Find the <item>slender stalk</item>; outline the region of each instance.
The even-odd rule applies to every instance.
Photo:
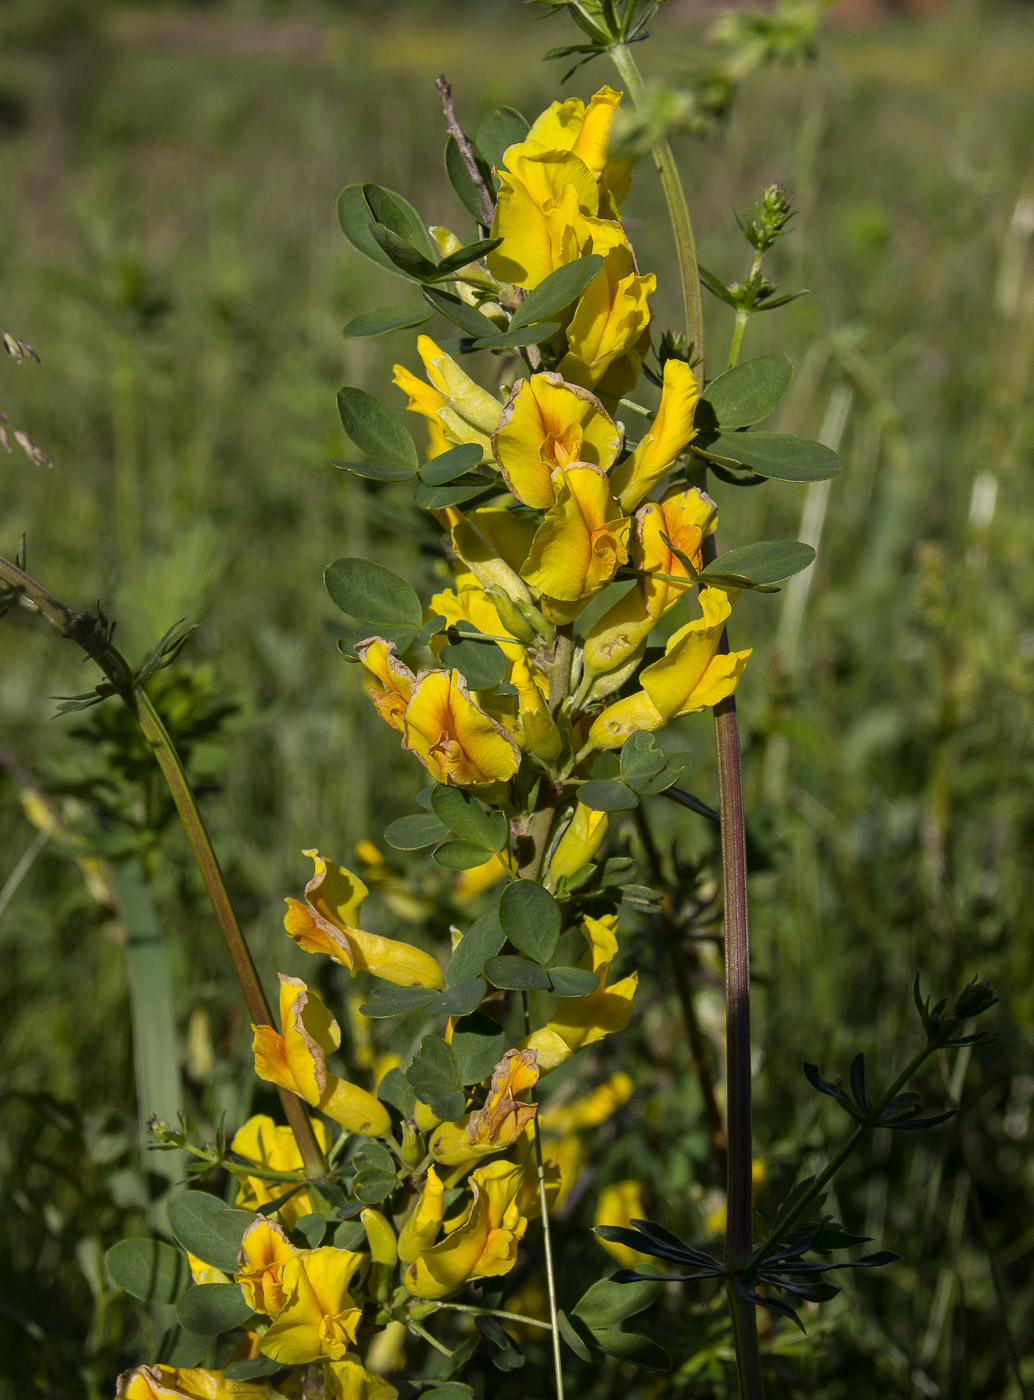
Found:
[[[519,878],[536,880],[541,874],[554,819],[562,794],[553,784],[544,778],[540,785],[539,801],[529,820],[526,834],[529,844],[528,853],[518,870]],[[573,652],[573,623],[557,629],[548,673],[550,713],[555,716],[569,695]]]
[[[63,637],[79,645],[100,668],[139,725],[164,776],[189,841],[222,932],[252,1021],[257,1024],[274,1026],[272,1015],[218,862],[181,761],[172,740],[146,692],[134,684],[133,671],[94,616],[86,612],[74,613],[52,596],[45,588],[7,559],[0,557],[0,578],[31,603],[57,628]],[[314,1180],[326,1174],[326,1164],[302,1101],[288,1091],[278,1090],[283,1108],[296,1139],[308,1177]]]
[[[534,1145],[543,1233],[543,1238],[553,1351],[555,1391],[556,1400],[564,1400],[561,1341],[559,1328],[556,1289],[547,1198],[546,1194],[544,1164],[539,1126],[536,1122],[534,1136]],[[523,1015],[526,1036],[531,1034],[530,1008],[528,994],[525,990],[522,994]]]
[[[742,348],[745,331],[751,312],[740,307],[736,312],[727,368],[731,368],[738,364]],[[748,278],[748,282],[752,281],[757,275],[762,265],[763,255],[759,250],[755,255]]]
[[[473,1315],[486,1315],[512,1321],[546,1330],[550,1330],[552,1323],[510,1311],[448,1302],[441,1302],[439,1308],[457,1311]]]

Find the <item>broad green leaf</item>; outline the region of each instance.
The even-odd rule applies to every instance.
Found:
[[[743,466],[759,475],[774,479],[803,482],[828,479],[836,475],[841,469],[840,460],[836,453],[824,445],[790,435],[765,432],[702,433],[691,444],[692,450],[707,458],[714,458],[724,465]]]
[[[223,1374],[227,1380],[240,1381],[255,1379],[271,1375],[278,1371],[283,1369],[283,1363],[267,1357],[259,1357],[249,1360],[239,1361],[227,1365]]]
[[[435,997],[434,989],[415,987],[400,987],[388,982],[378,980],[367,1002],[360,1007],[362,1014],[376,1019],[405,1014],[411,1011],[421,1009]]]
[[[176,1191],[169,1197],[167,1209],[170,1229],[179,1244],[202,1261],[227,1273],[234,1273],[238,1267],[238,1256],[244,1231],[254,1218],[251,1213],[232,1210],[220,1198],[202,1191]],[[202,1331],[207,1330],[194,1327],[184,1320],[182,1324],[191,1330]]]
[[[420,476],[424,483],[431,486],[440,486],[452,481],[477,467],[481,459],[481,447],[477,444],[464,444],[452,448],[431,459],[420,468]]]
[[[176,1305],[177,1318],[183,1327],[192,1332],[213,1335],[229,1331],[243,1323],[254,1314],[244,1297],[239,1284],[217,1284],[197,1285],[182,1295]]]
[[[348,322],[342,331],[345,338],[358,338],[379,336],[399,329],[417,326],[430,319],[432,312],[422,303],[404,303],[388,305],[360,314]]]
[[[598,974],[588,969],[566,966],[547,968],[550,979],[550,989],[560,997],[581,997],[589,995],[600,987]]]
[[[440,650],[438,660],[440,666],[459,670],[466,680],[469,688],[474,691],[487,690],[497,685],[505,679],[508,664],[506,656],[496,642],[465,639],[457,643],[444,645]]]
[[[380,1143],[373,1140],[367,1139],[361,1143],[354,1153],[353,1161],[357,1170],[375,1169],[390,1174],[396,1172],[396,1162],[389,1150]]]
[[[570,305],[579,297],[603,266],[603,258],[598,254],[591,254],[574,262],[563,265],[550,274],[527,295],[512,317],[510,324],[511,331],[545,321]]]
[[[465,1085],[473,1085],[489,1077],[505,1051],[506,1045],[505,1031],[497,1022],[482,1012],[475,1010],[458,1020],[454,1026],[451,1046],[453,1057],[461,1082]]]
[[[404,1119],[412,1116],[415,1106],[415,1095],[410,1084],[397,1066],[387,1072],[381,1079],[377,1087],[377,1096],[380,1101],[396,1109]]]
[[[560,908],[553,896],[539,884],[530,880],[517,880],[505,886],[499,901],[499,921],[508,939],[520,951],[543,965],[551,957],[559,938],[562,922]]]
[[[433,1035],[425,1035],[411,1063],[405,1073],[418,1098],[427,1104],[438,1117],[453,1122],[463,1114],[466,1101],[450,1048],[441,1038]]]
[[[507,148],[526,139],[530,123],[516,110],[509,107],[500,107],[492,110],[485,114],[478,128],[475,141],[477,151],[491,168],[501,166]]]
[[[362,187],[365,202],[370,212],[371,220],[382,224],[399,237],[411,241],[421,225],[411,219],[403,206],[394,199],[390,192],[375,184],[367,182]]]
[[[453,954],[446,972],[446,986],[458,985],[468,979],[481,976],[488,959],[494,957],[503,945],[506,937],[500,924],[496,910],[492,910],[480,917],[462,937]]]
[[[640,1334],[608,1329],[592,1330],[593,1339],[598,1347],[606,1353],[641,1368],[656,1371],[669,1371],[672,1364],[670,1356],[659,1344]]]
[[[636,785],[636,791],[641,795],[653,795],[666,791],[679,781],[683,773],[692,763],[692,755],[684,751],[666,756],[665,764],[659,772],[648,778],[641,779]]]
[[[361,184],[352,184],[342,190],[337,201],[337,216],[342,232],[355,249],[377,266],[399,275],[399,270],[385,254],[370,234],[370,210]],[[418,250],[431,254],[433,250],[418,213],[403,197],[391,191],[384,191],[407,217],[413,229],[413,241]]]
[[[622,780],[630,786],[637,788],[640,781],[651,778],[661,771],[665,763],[665,754],[656,744],[653,734],[648,731],[637,730],[627,739],[620,752],[620,767]]]
[[[485,980],[481,975],[462,982],[458,982],[439,995],[424,1008],[426,1015],[441,1014],[452,1016],[467,1016],[481,1004],[487,990]]]
[[[629,1283],[619,1283],[609,1279],[597,1280],[585,1291],[571,1311],[593,1330],[612,1327],[650,1306],[661,1293],[663,1277],[658,1270],[658,1279]],[[645,1266],[644,1272],[652,1266]]]
[[[489,238],[480,240],[460,248],[442,259],[438,266],[435,281],[449,280],[471,263],[477,263],[501,244],[502,238]]]
[[[493,483],[483,478],[472,481],[467,479],[455,483],[438,486],[420,484],[414,492],[413,501],[419,508],[427,510],[439,510],[471,500],[493,488]]]
[[[385,830],[384,837],[387,844],[397,850],[417,850],[431,845],[440,840],[448,834],[448,828],[432,813],[417,813],[394,820]]]
[[[785,580],[809,566],[815,558],[815,550],[805,543],[792,541],[761,541],[728,551],[717,558],[702,571],[701,578],[709,581],[718,577],[742,581],[741,586],[769,585]]]
[[[491,957],[485,964],[484,975],[495,987],[511,990],[550,990],[551,986],[549,973],[545,968],[525,958],[508,955]]]
[[[638,796],[627,784],[619,780],[591,780],[578,789],[578,800],[584,805],[598,811],[615,811],[632,810],[638,806]]]
[[[398,1184],[395,1172],[388,1173],[371,1168],[357,1172],[353,1182],[353,1192],[357,1199],[368,1205],[375,1205],[387,1199],[395,1190]]]
[[[494,1317],[484,1314],[475,1316],[475,1327],[497,1350],[490,1353],[490,1359],[494,1367],[502,1372],[506,1372],[523,1367],[525,1360],[524,1353]]]
[[[419,463],[418,453],[412,437],[396,414],[372,395],[361,389],[345,386],[338,391],[337,400],[340,417],[345,431],[359,449],[376,460],[416,470]]]
[[[432,286],[424,286],[423,291],[424,298],[441,314],[458,326],[472,338],[490,337],[499,333],[499,327],[492,321],[475,308],[454,295]]]
[[[558,1309],[557,1314],[558,1328],[561,1338],[574,1353],[582,1360],[587,1362],[592,1360],[590,1349],[579,1334],[572,1322],[562,1310]],[[582,1330],[587,1330],[582,1323]]]
[[[498,828],[493,823],[489,814],[473,796],[463,789],[438,783],[431,793],[431,805],[436,816],[457,836],[480,846],[489,854],[499,849]]]
[[[190,1368],[200,1366],[214,1345],[212,1337],[194,1333],[177,1326],[172,1340],[167,1349],[162,1347],[161,1358],[162,1364],[178,1368]]]
[[[436,863],[447,869],[459,871],[474,869],[484,864],[493,853],[487,851],[481,846],[464,839],[445,841],[432,852],[432,857]]]
[[[723,430],[747,427],[763,419],[775,410],[785,397],[793,377],[794,367],[787,357],[777,354],[765,354],[744,362],[726,371],[708,384],[700,396],[695,415],[697,428],[710,429],[717,425]]]
[[[559,323],[547,321],[532,326],[485,336],[475,341],[474,349],[491,349],[518,348],[541,343],[552,338],[560,328]]]
[[[485,216],[478,197],[478,193],[459,147],[454,138],[450,136],[447,141],[444,156],[445,171],[450,184],[466,210],[476,220],[480,222]],[[492,180],[491,171],[475,151],[475,160],[483,180],[491,196]]]
[[[354,1219],[349,1219],[342,1222],[334,1232],[333,1241],[334,1248],[355,1251],[361,1251],[366,1244],[366,1233],[361,1221]]]
[[[311,1213],[298,1218],[294,1228],[305,1242],[305,1247],[312,1249],[319,1247],[323,1240],[326,1233],[328,1221],[325,1217],[316,1213]]]
[[[413,479],[415,473],[412,468],[379,462],[367,462],[357,463],[331,459],[331,464],[339,469],[367,479],[382,481],[400,481]]]
[[[107,1251],[105,1258],[108,1273],[114,1283],[136,1298],[160,1304],[172,1304],[192,1281],[190,1268],[185,1256],[169,1244],[151,1239],[135,1238],[119,1241]]]
[[[423,607],[416,593],[409,584],[386,568],[372,561],[353,558],[340,558],[328,565],[324,572],[325,587],[333,602],[344,612],[358,619],[366,629],[366,636],[377,635],[396,641],[399,651],[403,651],[421,627],[423,620]]]
[[[421,282],[435,278],[438,263],[426,257],[410,242],[396,234],[382,224],[375,222],[370,225],[370,233],[374,241],[382,250],[395,268]]]

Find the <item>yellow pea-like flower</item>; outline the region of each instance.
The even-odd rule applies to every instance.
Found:
[[[569,823],[555,849],[549,865],[549,880],[554,886],[562,877],[572,875],[585,865],[592,861],[606,834],[609,823],[609,813],[592,809],[579,802]]]
[[[398,1254],[403,1263],[410,1264],[422,1253],[433,1245],[442,1226],[444,1215],[443,1206],[444,1186],[433,1165],[428,1168],[423,1189],[414,1209],[403,1225],[398,1237]]]
[[[230,1144],[233,1153],[258,1167],[279,1172],[302,1171],[304,1164],[292,1129],[287,1125],[277,1125],[269,1115],[254,1115],[238,1129]],[[257,1176],[247,1176],[239,1180],[235,1209],[256,1211],[288,1193],[289,1183],[268,1180]],[[307,1190],[299,1190],[290,1196],[276,1211],[286,1228],[291,1229],[302,1216],[312,1213],[312,1204]],[[319,1146],[324,1154],[329,1150],[330,1140],[326,1126],[320,1119],[313,1119],[312,1126]]]
[[[116,1393],[120,1400],[268,1400],[269,1388],[266,1381],[236,1381],[227,1379],[223,1371],[198,1368],[179,1368],[158,1364],[137,1367],[123,1373],[117,1378]]]
[[[437,782],[461,786],[477,786],[509,779],[516,773],[520,758],[519,749],[514,739],[473,701],[459,671],[425,671],[418,676],[406,713],[403,747],[415,753]]]
[[[647,1216],[639,1181],[629,1179],[607,1185],[599,1193],[594,1219],[594,1226],[605,1225],[628,1227],[633,1219],[643,1219]],[[645,1261],[656,1265],[656,1260],[625,1245],[595,1236],[598,1242],[624,1267],[633,1269]]]
[[[681,360],[669,358],[664,365],[661,402],[652,427],[629,458],[613,473],[612,486],[615,495],[624,510],[632,511],[667,472],[695,435],[693,421],[699,391],[691,367]]]
[[[489,392],[478,385],[427,335],[419,335],[416,348],[424,364],[429,383],[420,380],[404,366],[395,364],[393,382],[409,396],[407,410],[421,415],[428,421],[430,436],[429,457],[437,456],[454,445],[475,444],[481,446],[485,461],[491,459],[490,436],[497,426],[501,405]]]
[[[500,186],[490,235],[503,241],[486,259],[488,268],[497,279],[530,290],[557,268],[580,258],[590,247],[599,209],[599,191],[595,175],[574,152],[535,150],[520,142],[507,150],[503,159],[507,168],[499,171]]]
[[[482,1108],[452,1123],[442,1123],[431,1136],[428,1145],[431,1158],[444,1165],[457,1166],[509,1147],[535,1117],[537,1105],[516,1102],[516,1095],[534,1086],[540,1076],[534,1051],[510,1049],[495,1068],[486,1101]]]
[[[555,501],[553,474],[556,468],[585,461],[606,470],[612,465],[620,444],[620,431],[597,397],[580,386],[566,384],[558,373],[542,372],[516,383],[501,415],[492,445],[504,480],[515,498],[536,509],[547,510]]]
[[[280,1313],[287,1300],[283,1285],[283,1270],[288,1261],[301,1251],[292,1245],[281,1227],[265,1218],[260,1218],[246,1229],[242,1238],[239,1256],[240,1271],[234,1275],[235,1281],[241,1286],[245,1299],[253,1311],[275,1317]]]
[[[263,1354],[285,1365],[298,1365],[324,1358],[340,1360],[354,1343],[363,1312],[349,1291],[350,1283],[363,1262],[363,1254],[331,1247],[324,1247],[292,1257],[283,1268],[283,1286],[288,1301],[262,1338],[260,1345]]]
[[[635,271],[631,249],[626,242],[606,252],[602,268],[581,296],[566,330],[568,349],[558,368],[565,380],[591,388],[597,385],[615,361],[639,342],[650,323],[651,313],[647,299],[656,289],[656,277],[652,274],[642,276]]]
[[[468,1282],[479,1278],[500,1276],[510,1272],[516,1261],[518,1244],[527,1227],[527,1217],[521,1214],[517,1201],[524,1175],[523,1167],[505,1162],[495,1162],[474,1170],[469,1179],[472,1197],[466,1217],[438,1243],[423,1251],[406,1270],[404,1278],[406,1289],[414,1296],[431,1299],[445,1297]]]
[[[536,119],[522,145],[547,150],[570,150],[582,160],[596,176],[605,192],[610,195],[616,208],[626,196],[631,182],[632,160],[612,161],[608,156],[608,148],[613,125],[623,94],[605,85],[590,100],[588,106],[576,97],[562,102],[556,101]]]
[[[349,969],[353,976],[359,971],[368,971],[397,985],[436,988],[443,985],[443,975],[437,961],[429,954],[409,944],[364,931],[358,927],[359,908],[369,893],[367,887],[354,873],[323,858],[316,849],[303,852],[314,861],[314,874],[305,887],[305,903],[289,898],[284,923],[289,936],[305,951],[325,954]]]
[[[584,604],[613,578],[618,566],[628,561],[629,517],[623,515],[612,497],[605,472],[593,465],[580,463],[556,469],[553,478],[556,499],[536,532],[521,571],[522,578],[549,600],[580,605],[575,609],[559,609],[573,617]]]
[[[398,1390],[389,1381],[365,1368],[356,1356],[346,1356],[339,1360],[323,1363],[323,1400],[397,1400]],[[398,1325],[389,1323],[389,1327]]]
[[[402,731],[404,714],[415,679],[414,673],[395,654],[395,644],[378,637],[372,637],[356,644],[355,651],[363,666],[363,684],[380,717],[395,729]]]

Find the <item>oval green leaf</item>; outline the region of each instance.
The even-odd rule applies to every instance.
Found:
[[[566,966],[548,968],[552,992],[562,997],[585,997],[599,988],[599,978],[596,973],[588,969]]]
[[[369,231],[375,243],[379,246],[396,269],[421,282],[434,278],[437,271],[437,262],[425,257],[412,243],[398,235],[382,224],[376,222],[369,225]]]
[[[508,955],[489,958],[485,965],[484,976],[496,987],[509,990],[550,990],[551,986],[548,970],[525,958]]]
[[[373,991],[369,1000],[360,1007],[362,1014],[374,1019],[390,1017],[421,1009],[437,995],[433,989],[414,987],[401,987],[380,980]]]
[[[418,850],[433,844],[448,835],[448,828],[432,813],[417,813],[394,820],[385,830],[384,837],[387,844],[397,850]]]
[[[466,1101],[449,1046],[438,1036],[425,1035],[410,1065],[405,1071],[406,1077],[420,1100],[428,1104],[438,1117],[451,1121],[460,1117],[464,1110]]]
[[[462,329],[472,338],[490,337],[499,333],[499,327],[491,320],[476,309],[452,294],[435,287],[425,286],[422,291],[425,298],[437,311]]]
[[[245,1300],[239,1284],[207,1284],[193,1287],[181,1296],[176,1306],[177,1317],[181,1325],[190,1331],[208,1335],[216,1335],[236,1328],[253,1315],[253,1310]]]
[[[487,991],[485,979],[479,976],[452,986],[438,996],[424,1008],[426,1015],[441,1014],[451,1016],[466,1016],[473,1012],[481,1003]]]
[[[440,486],[452,481],[477,467],[481,460],[482,450],[478,444],[462,444],[446,451],[431,459],[420,468],[420,476],[424,483],[431,486]]]
[[[480,240],[460,248],[447,256],[438,264],[435,281],[448,280],[470,264],[480,261],[501,244],[502,238],[489,238]]]
[[[380,628],[411,629],[415,633],[422,625],[423,611],[420,599],[409,584],[386,568],[372,561],[353,558],[341,558],[328,565],[324,573],[325,587],[333,602],[344,612],[358,619],[371,630],[366,635],[386,635]]]
[[[420,462],[413,438],[395,413],[366,391],[347,385],[338,391],[337,401],[340,418],[345,431],[358,448],[372,458],[416,471]]]
[[[574,262],[563,265],[550,274],[529,293],[515,312],[510,323],[511,331],[545,321],[570,305],[579,297],[603,266],[603,258],[598,254],[591,254]]]
[[[457,1071],[464,1086],[475,1084],[489,1077],[504,1053],[506,1039],[504,1030],[497,1021],[481,1012],[475,1010],[458,1020],[454,1026],[451,1047]]]
[[[447,869],[458,871],[474,869],[484,864],[493,855],[481,846],[463,839],[445,841],[432,852],[432,857],[436,863]]]
[[[585,1292],[571,1311],[593,1330],[612,1327],[650,1306],[660,1295],[663,1279],[658,1270],[658,1279],[619,1284],[610,1279],[597,1280]],[[646,1264],[645,1269],[653,1267]]]
[[[431,318],[432,312],[428,307],[420,303],[403,303],[385,306],[360,314],[348,322],[342,331],[345,338],[361,338],[378,336],[389,332],[422,324]]]
[[[638,806],[638,796],[627,784],[619,780],[593,780],[584,784],[578,791],[579,801],[584,805],[598,811],[617,811],[632,810]]]
[[[470,793],[460,788],[437,784],[431,792],[431,805],[435,814],[455,835],[481,847],[484,853],[483,858],[499,849],[497,828],[490,815]]]
[[[525,140],[530,127],[528,122],[518,110],[508,107],[500,107],[487,112],[478,127],[475,143],[478,152],[490,167],[501,167],[507,147]]]
[[[457,483],[438,486],[422,484],[417,487],[413,496],[414,504],[424,510],[437,510],[460,504],[483,494],[493,488],[493,483],[480,476],[475,480],[465,479]]]
[[[267,1357],[258,1357],[253,1359],[234,1362],[226,1366],[223,1374],[226,1380],[243,1381],[255,1379],[271,1375],[278,1371],[283,1369],[283,1363]]]
[[[641,1368],[661,1372],[670,1370],[672,1365],[671,1357],[658,1343],[640,1334],[608,1329],[592,1329],[592,1336],[597,1346],[606,1353]]]
[[[748,585],[767,585],[780,582],[798,573],[809,566],[815,558],[815,551],[810,545],[795,541],[762,541],[732,549],[721,555],[702,571],[701,578],[706,581],[716,575],[730,576],[747,581]]]
[[[440,649],[438,660],[440,666],[460,671],[471,690],[478,691],[491,689],[505,679],[508,664],[506,656],[496,642],[464,639],[457,643],[445,645]]]
[[[339,460],[332,460],[330,464],[341,470],[349,472],[362,478],[381,481],[400,481],[413,479],[415,473],[411,468],[376,462],[355,463]]]
[[[136,1238],[119,1241],[107,1251],[105,1258],[108,1273],[114,1284],[140,1300],[161,1304],[172,1304],[191,1283],[191,1273],[187,1259],[181,1252],[170,1245],[153,1239]]]
[[[496,911],[492,910],[480,917],[463,936],[454,951],[446,973],[446,982],[448,986],[458,985],[469,979],[481,976],[488,960],[496,955],[505,942],[505,936]]]
[[[177,1191],[169,1197],[167,1209],[170,1229],[179,1244],[202,1261],[227,1273],[234,1273],[238,1267],[238,1256],[244,1231],[254,1218],[250,1213],[231,1210],[220,1198],[202,1191]],[[189,1330],[205,1331],[184,1321]]]
[[[842,469],[838,455],[824,445],[790,435],[763,432],[702,433],[691,445],[692,450],[707,458],[713,458],[724,465],[747,467],[758,475],[774,479],[802,482],[830,479]]]
[[[474,342],[474,349],[492,349],[519,348],[538,344],[552,338],[560,328],[559,323],[547,321],[531,326],[482,337]]]
[[[460,149],[454,138],[450,136],[447,141],[444,156],[445,169],[449,182],[460,201],[471,216],[479,222],[485,218],[485,212],[482,208],[478,193]],[[475,154],[475,159],[478,169],[487,189],[491,192],[492,184],[491,171],[482,159]]]
[[[628,738],[620,751],[620,766],[622,779],[630,786],[637,787],[639,782],[651,778],[661,771],[665,763],[665,753],[657,747],[653,734],[644,730],[637,730]]]
[[[370,214],[370,219],[383,225],[399,237],[411,241],[421,225],[413,220],[403,206],[386,190],[375,184],[367,182],[362,185],[363,197]]]
[[[386,255],[370,234],[371,215],[362,184],[352,184],[342,190],[337,199],[337,215],[339,224],[346,238],[359,253],[378,266],[395,274],[405,276]],[[419,215],[410,203],[394,191],[384,191],[408,218],[413,230],[412,239],[418,249],[431,255],[432,249]]]
[[[783,400],[790,386],[794,372],[793,364],[785,355],[765,354],[744,362],[726,371],[708,384],[698,402],[695,419],[698,428],[710,429],[718,425],[723,430],[747,427],[767,417]]]
[[[519,880],[508,884],[502,893],[498,906],[500,923],[508,939],[518,950],[543,965],[555,950],[562,924],[560,908],[553,896],[539,884],[530,880]]]

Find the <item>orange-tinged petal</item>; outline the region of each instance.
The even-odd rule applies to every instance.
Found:
[[[381,718],[398,730],[402,730],[404,713],[415,677],[413,673],[395,654],[395,644],[378,637],[371,637],[355,645],[356,653],[363,665],[363,684]]]
[[[454,670],[422,672],[418,677],[406,714],[404,747],[417,754],[436,781],[459,786],[474,786],[510,779],[519,766],[519,749],[513,738],[474,703],[460,674]]]
[[[116,1393],[120,1400],[221,1400],[264,1400],[270,1395],[267,1381],[236,1381],[227,1379],[223,1371],[198,1368],[177,1368],[159,1364],[138,1367],[121,1374],[116,1382]]]
[[[536,1115],[535,1104],[517,1103],[514,1096],[535,1085],[539,1074],[534,1051],[509,1050],[495,1068],[484,1107],[453,1123],[442,1124],[433,1134],[428,1145],[430,1153],[435,1160],[447,1165],[457,1165],[509,1147]]]
[[[315,1107],[326,1085],[325,1055],[340,1045],[340,1028],[316,993],[310,993],[303,981],[280,974],[280,1010],[282,1034],[266,1026],[253,1026],[254,1035],[255,1071],[259,1077],[297,1094]]]
[[[606,469],[612,465],[620,443],[620,432],[598,399],[586,389],[565,384],[560,375],[546,371],[517,382],[504,408],[492,443],[503,478],[513,494],[525,504],[544,511],[552,505],[555,497],[552,474],[556,467],[586,461]]]
[[[631,456],[613,473],[613,490],[623,509],[633,510],[665,474],[695,435],[693,420],[699,391],[692,370],[686,362],[670,358],[664,365],[661,402],[652,427]]]
[[[423,1252],[405,1271],[405,1287],[414,1295],[427,1298],[444,1297],[472,1279],[506,1274],[516,1261],[517,1245],[526,1228],[527,1219],[520,1214],[515,1202],[525,1173],[523,1167],[498,1161],[476,1170],[470,1176],[472,1199],[467,1218],[441,1241]]]
[[[286,1297],[283,1287],[283,1270],[288,1260],[300,1251],[293,1246],[280,1226],[262,1217],[244,1231],[239,1257],[240,1271],[233,1277],[241,1286],[245,1299],[254,1311],[275,1317],[285,1305]]]
[[[627,562],[630,518],[622,516],[611,495],[607,477],[599,467],[580,463],[556,469],[554,476],[555,501],[535,535],[520,573],[526,582],[550,598],[565,602],[586,601],[612,578],[619,564]]]

